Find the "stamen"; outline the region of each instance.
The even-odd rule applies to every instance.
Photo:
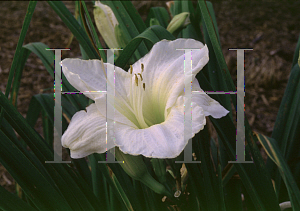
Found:
[[[145,83],[143,83],[143,88],[145,91]]]
[[[135,81],[137,87],[138,85],[138,78],[136,74],[135,75]]]
[[[138,73],[139,76],[140,74],[141,80],[142,82],[143,80],[141,73]]]
[[[145,64],[141,63],[141,72],[145,71],[144,70],[144,65]]]
[[[132,74],[133,70],[133,68],[131,64],[130,66],[130,74]]]

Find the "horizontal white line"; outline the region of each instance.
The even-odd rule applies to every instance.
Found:
[[[201,50],[203,49],[195,48],[192,48],[188,49],[175,49],[178,50]]]
[[[203,92],[204,91],[192,91],[193,94],[237,94],[237,92],[221,92],[223,91],[215,92],[211,92],[207,91]]]
[[[61,92],[61,94],[86,94],[84,93],[89,94],[106,94],[107,91],[87,91],[83,92]]]
[[[107,94],[107,91],[87,91],[83,92],[61,92],[61,94],[85,94],[83,93],[90,94]],[[237,92],[220,92],[222,91],[218,92],[202,91],[192,91],[193,94],[237,94]]]

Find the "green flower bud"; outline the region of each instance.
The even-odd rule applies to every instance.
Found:
[[[125,162],[120,164],[124,171],[131,177],[136,180],[138,180],[146,185],[151,189],[157,193],[160,194],[167,196],[171,198],[172,198],[172,195],[168,192],[164,186],[153,178],[149,173],[147,169],[147,167],[143,160],[141,156],[135,156],[127,154],[125,154],[117,147],[115,147],[115,157],[116,157],[118,161],[123,161]]]
[[[98,29],[105,42],[109,48],[119,48],[119,45],[115,36],[115,27],[118,23],[118,22],[113,12],[110,7],[101,3],[100,4],[100,0],[95,2],[94,14],[95,22]]]
[[[176,35],[184,28],[189,24],[190,24],[190,17],[189,19],[190,13],[188,12],[185,12],[178,14],[172,19],[167,28],[168,31],[173,34]]]
[[[150,26],[156,25],[160,25],[159,21],[155,18],[151,18],[150,21]]]

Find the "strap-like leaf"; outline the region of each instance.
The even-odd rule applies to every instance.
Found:
[[[48,1],[49,4],[55,12],[59,15],[62,20],[71,31],[72,33],[76,38],[90,59],[100,59],[97,53],[91,43],[86,33],[76,20],[71,13],[61,1]]]
[[[118,66],[124,69],[125,66],[137,48],[143,40],[147,40],[154,44],[162,39],[173,40],[175,39],[173,35],[172,35],[164,28],[161,26],[155,25],[150,27],[131,41],[125,48],[119,57],[116,62],[116,66]]]
[[[278,166],[279,170],[280,173],[284,181],[288,191],[289,197],[291,201],[292,205],[294,211],[299,210],[300,210],[300,193],[299,189],[291,172],[285,160],[279,147],[278,146],[276,141],[272,138],[267,137],[261,134],[256,134],[257,137],[259,141],[262,145],[271,160]]]
[[[7,113],[9,118],[7,118],[8,121],[23,139],[30,148],[37,158],[47,171],[48,173],[55,182],[60,190],[72,207],[75,206],[83,206],[91,209],[92,210],[98,207],[99,203],[96,199],[94,195],[90,192],[89,193],[90,189],[79,175],[77,175],[68,167],[64,165],[60,164],[53,164],[49,163],[45,164],[45,161],[50,161],[54,159],[54,152],[50,147],[39,135],[26,121],[22,116],[12,105],[4,95],[4,94],[0,92],[0,105]],[[81,184],[84,183],[85,185]]]
[[[36,211],[36,209],[32,207],[15,195],[9,192],[4,188],[1,185],[0,187],[0,196],[1,194],[0,201],[0,209],[5,211],[8,210],[21,210],[32,211]]]
[[[165,28],[167,27],[170,20],[169,14],[168,14],[167,10],[163,7],[151,7],[146,20],[146,23],[148,27],[150,26],[150,22],[151,18],[156,18],[159,22],[159,24]]]
[[[14,145],[2,131],[0,131],[0,140],[1,138],[0,146],[0,161],[14,178],[17,182],[27,194],[36,206],[41,210],[71,210],[69,206],[58,191],[49,183],[39,171],[21,151]]]

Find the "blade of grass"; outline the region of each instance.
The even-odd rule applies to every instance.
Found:
[[[48,3],[57,14],[71,31],[74,35],[90,59],[100,59],[100,58],[95,50],[86,33],[76,20],[71,13],[61,1],[48,1]]]
[[[22,28],[18,42],[16,50],[11,67],[9,75],[8,82],[6,87],[5,96],[8,97],[11,86],[12,81],[15,71],[16,68],[22,58],[20,57],[21,53],[22,46],[28,29],[33,13],[36,5],[37,1],[30,1],[28,6],[25,18],[23,24]]]
[[[161,26],[155,25],[150,27],[132,40],[130,42],[125,48],[117,60],[115,64],[115,65],[120,67],[124,69],[125,66],[137,48],[143,40],[148,40],[153,44],[163,39],[173,40],[175,39],[173,35],[172,35],[165,29]]]
[[[186,207],[186,210],[194,211],[198,211],[203,209],[200,209],[199,201],[197,197],[190,197],[189,202]],[[190,193],[191,196],[195,196],[197,195],[196,191],[197,191],[195,186],[191,181],[191,179],[188,179],[187,188],[188,189],[186,189],[188,193]],[[203,210],[205,210],[204,208]]]
[[[22,74],[25,64],[30,53],[27,49],[21,48],[20,57],[21,58],[19,63],[18,64],[16,68],[15,75],[12,87],[11,95],[11,99],[10,99],[12,103],[16,108],[17,104],[17,98],[20,85]]]
[[[108,5],[111,8],[119,23],[119,25],[123,33],[127,40],[131,40],[137,36],[141,33],[146,29],[146,26],[130,1],[103,1],[103,3]],[[150,46],[146,47],[145,43],[142,43],[138,48],[137,52],[135,53],[136,59],[138,59],[145,55],[149,50]]]
[[[102,209],[105,210],[110,211],[109,200],[109,196],[108,189],[106,181],[106,179],[101,171],[101,170],[99,167],[98,161],[97,161],[95,156],[90,156],[88,157],[91,165],[92,181],[93,185],[93,189],[94,193],[99,200],[100,200],[102,205]]]
[[[21,50],[27,31],[33,14],[37,1],[30,1],[28,6],[25,18],[23,24],[22,28],[18,42],[15,54],[13,60],[10,70],[5,92],[5,96],[8,97],[11,87],[12,82],[15,72],[17,65],[18,63],[19,65],[20,59]],[[0,107],[0,122],[2,121],[3,115],[3,111]]]
[[[205,191],[202,190],[205,190],[205,186],[203,178],[203,174],[204,173],[200,172],[200,167],[199,169],[198,164],[187,163],[185,164],[188,171],[189,177],[188,179],[190,180],[189,182],[195,189],[196,195],[190,197],[197,197],[197,198],[199,201],[199,205],[201,209],[202,210],[207,211],[209,210],[208,207],[206,199],[207,197]]]
[[[253,160],[259,176],[258,176],[256,181],[257,185],[257,187],[260,187],[260,191],[258,188],[258,192],[263,191],[265,196],[262,199],[265,204],[269,204],[269,208],[273,210],[279,210],[278,202],[274,188],[269,174],[264,161],[262,157],[261,153],[256,144],[258,141],[254,135],[253,137],[253,132],[251,131],[250,126],[247,119],[245,119],[245,135],[247,143],[246,147],[246,151],[249,149],[251,152],[252,158]]]
[[[0,151],[0,161],[13,177],[22,188],[28,194],[35,205],[41,210],[72,210],[63,198],[61,194],[48,182],[34,165],[32,165],[28,158],[13,144],[1,130],[0,132],[1,144]]]
[[[146,21],[145,21],[147,26],[149,27],[150,26],[150,22],[151,18],[156,18],[159,22],[161,26],[165,28],[167,27],[170,20],[169,14],[168,14],[167,10],[163,7],[153,7],[151,8],[150,8]]]
[[[84,1],[81,1],[84,11],[85,12],[89,29],[90,29],[93,40],[97,48],[97,51],[100,53],[101,58],[103,58],[103,61],[106,62],[106,55],[104,51],[99,51],[98,49],[103,49],[103,48],[98,37],[97,33],[92,21],[89,13],[87,9],[86,5]]]
[[[117,197],[118,200],[124,204],[127,209],[128,210],[132,210],[132,206],[128,198],[124,192],[124,191],[120,185],[119,181],[117,179],[112,171],[109,171],[108,167],[103,163],[98,163],[99,168],[102,173],[106,179],[106,180],[112,189],[113,190],[113,194]],[[94,156],[96,161],[104,161],[104,154],[99,154],[95,153],[89,156]]]
[[[255,176],[254,175],[256,172],[254,167],[253,164],[244,164],[238,163],[234,164],[241,178],[243,183],[248,191],[251,198],[253,200],[257,210],[266,210],[264,207],[262,200],[259,195],[256,189],[257,187],[252,183],[256,181],[254,180],[256,179],[250,179]],[[224,145],[231,160],[235,160],[236,155],[233,149],[234,145],[233,147],[230,143],[229,140],[235,139],[235,128],[229,116],[227,116],[217,120],[216,119],[210,118],[222,141]],[[225,128],[224,126],[225,124],[226,126]],[[226,131],[225,130],[226,127]]]
[[[243,210],[241,194],[241,183],[240,179],[237,179],[231,178],[225,187],[224,186],[225,192],[225,198],[224,198],[227,210],[241,211]]]
[[[33,96],[39,103],[42,108],[45,117],[48,124],[48,126],[44,125],[43,124],[45,130],[51,132],[51,134],[45,134],[45,137],[50,137],[47,142],[48,142],[51,147],[53,143],[53,137],[54,113],[54,109],[53,111],[54,105],[54,98],[52,94],[40,94]],[[92,187],[92,180],[90,171],[84,158],[81,159],[77,159],[73,160],[73,162],[76,168],[79,173],[85,180],[90,187]],[[65,131],[67,127],[67,123],[65,118],[62,118],[62,126],[63,131]],[[63,111],[67,109],[71,109],[70,107],[66,108],[64,104],[63,107]]]
[[[38,42],[34,42],[23,46],[25,48],[29,50],[40,58],[44,65],[50,75],[54,78],[54,69],[53,65],[54,59],[54,52],[46,49],[49,49],[49,47],[43,43]],[[70,94],[66,95],[68,99],[77,110],[81,110],[85,108],[87,105],[87,98],[84,96],[80,94],[74,95],[75,94],[69,95]],[[62,90],[71,92],[72,91],[76,91],[76,90],[68,81],[65,77],[63,73],[64,72],[61,72],[62,76]]]
[[[217,193],[216,187],[217,183],[215,172],[212,165],[210,157],[210,149],[209,145],[210,141],[210,137],[206,126],[204,129],[200,131],[197,135],[201,138],[196,142],[198,146],[200,152],[196,154],[197,158],[199,157],[199,160],[201,160],[200,168],[203,175],[206,199],[208,210],[218,210],[218,206],[219,202],[216,200],[217,198],[215,194]]]
[[[278,166],[280,174],[281,174],[282,178],[284,181],[287,188],[288,192],[292,205],[294,211],[299,210],[300,208],[300,192],[298,187],[297,186],[293,176],[287,164],[286,163],[281,151],[276,141],[272,138],[267,137],[261,134],[260,134],[255,133],[257,134],[255,134],[259,141],[262,145],[271,160]]]
[[[32,211],[36,211],[36,209],[32,207],[15,195],[9,192],[4,188],[1,185],[0,188],[0,196],[1,194],[0,201],[0,209],[5,210],[21,210]]]
[[[217,59],[217,64],[218,62],[219,68],[216,70],[222,70],[217,72],[219,73],[217,74],[222,75],[222,77],[225,81],[228,88],[221,91],[236,91],[236,87],[234,85],[232,80],[227,66],[220,46],[219,41],[217,37],[215,28],[213,24],[212,19],[207,6],[206,1],[199,0],[198,3],[199,6],[201,11],[203,21],[206,25],[210,41],[211,41],[212,45],[212,49]],[[234,105],[236,105],[236,96],[232,95],[231,94],[231,99]],[[221,88],[225,88],[227,87],[223,87]]]
[[[53,160],[54,151],[50,147],[39,135],[36,131],[34,131],[22,116],[9,102],[7,98],[0,91],[0,104],[8,114],[9,118],[7,118],[8,121],[28,145],[37,158],[43,165],[51,176],[63,194],[72,206],[76,206],[77,203],[84,207],[90,208],[91,210],[100,208],[98,202],[93,194],[92,195],[89,188],[86,184],[82,186],[83,180],[78,174],[74,176],[74,172],[70,168],[65,165],[59,164],[53,164],[49,163],[45,164],[45,161],[49,161]]]
[[[190,21],[194,20],[195,18],[199,18],[199,16],[197,17],[194,16],[195,14],[194,8],[192,2],[193,1],[180,1],[181,3],[181,12],[189,12],[190,14]],[[190,38],[194,39],[199,40],[199,38],[195,29],[193,25],[194,24],[189,24],[187,27],[182,30],[182,38]]]
[[[47,143],[51,146],[52,146],[54,137],[53,138],[54,130],[53,125],[50,120],[50,119],[47,114],[45,110],[42,110],[42,116],[43,130],[44,138]]]
[[[300,43],[300,34],[298,40],[298,41],[296,46],[294,55],[292,65],[292,67],[294,67],[296,63],[297,65],[299,57]]]
[[[34,127],[36,122],[38,118],[42,108],[41,108],[40,104],[36,98],[34,97],[32,97],[32,99],[30,101],[28,109],[26,116],[26,120],[32,128],[33,127]]]
[[[219,162],[217,167],[218,179],[218,186],[219,190],[218,191],[219,195],[218,193],[219,201],[219,210],[224,211],[226,211],[225,200],[225,196],[223,186],[223,185],[222,175],[221,166]]]
[[[298,154],[299,153],[294,154],[293,149],[297,143],[295,139],[299,133],[296,126],[297,122],[299,122],[299,99],[300,93],[299,95],[300,77],[300,68],[298,64],[295,64],[291,71],[291,72],[287,86],[280,106],[275,123],[273,130],[272,136],[278,143],[278,145],[282,152],[284,157],[288,160],[289,156],[291,158]],[[275,165],[270,158],[268,159],[267,164],[268,169],[275,181],[276,187],[276,193],[279,194],[279,191],[281,180],[278,170],[276,170]]]
[[[197,3],[196,9],[194,11],[194,15],[193,15],[189,18],[191,18],[191,23],[193,26],[197,34],[198,40],[202,42],[203,44],[204,42],[204,41],[202,33],[201,28],[200,29],[201,25],[202,19],[199,5]]]
[[[221,91],[228,91],[228,88],[225,82],[222,74],[220,74],[222,71],[218,65],[217,66],[218,62],[215,54],[214,51],[209,51],[209,55],[208,70],[209,80],[214,90]],[[230,111],[230,115],[232,118],[231,104],[230,99],[230,95],[220,95],[221,103],[226,109]],[[204,38],[206,43],[208,47],[208,49],[213,49],[213,45],[210,38],[206,25],[205,21],[203,24],[203,28]],[[218,30],[213,8],[211,3],[207,1],[207,6],[210,13],[213,21],[213,25],[216,30],[216,34],[219,41],[219,37]]]
[[[120,184],[126,195],[131,203],[134,210],[142,210],[142,208],[139,201],[137,200],[135,192],[136,192],[134,188],[133,187],[132,180],[119,164],[110,163],[112,164],[108,164],[110,168],[114,173]]]

